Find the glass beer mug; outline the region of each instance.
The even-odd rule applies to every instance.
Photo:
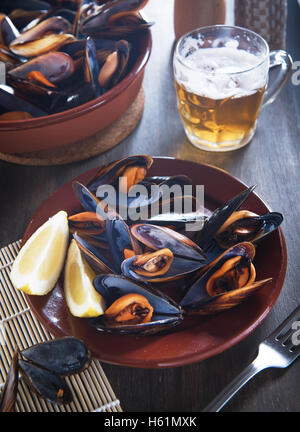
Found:
[[[174,72],[175,84],[179,112],[187,137],[192,144],[201,149],[212,151],[228,151],[243,147],[251,140],[255,132],[257,120],[261,107],[273,101],[287,80],[292,67],[292,61],[289,55],[284,51],[274,51],[270,53],[268,44],[261,36],[249,30],[235,26],[215,25],[197,29],[181,37],[176,46],[174,56]],[[275,78],[269,79],[269,69],[275,66],[279,67]]]

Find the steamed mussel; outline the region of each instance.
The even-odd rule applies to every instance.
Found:
[[[47,115],[73,108],[101,95],[116,85],[127,75],[139,54],[138,40],[130,34],[142,31],[151,25],[144,22],[138,13],[148,1],[113,0],[101,5],[95,0],[81,0],[70,2],[52,1],[48,3],[36,1],[23,1],[0,4],[0,60],[6,64],[7,83],[12,87],[14,96],[6,110],[5,102],[0,99],[0,121],[22,119]],[[127,22],[123,27],[116,21],[124,19],[134,17],[135,23]],[[37,108],[29,113],[26,105],[28,102]],[[25,116],[18,113],[6,116],[7,112],[25,112]],[[24,102],[24,109],[19,108]]]
[[[79,273],[78,279],[88,279],[89,286],[101,296],[104,306],[84,316],[93,327],[100,331],[120,334],[149,335],[167,331],[181,323],[187,315],[208,315],[221,312],[238,305],[259,289],[265,286],[272,279],[257,280],[255,265],[256,246],[280,226],[283,218],[280,213],[271,212],[263,215],[257,215],[247,210],[246,201],[256,198],[252,194],[254,187],[247,188],[211,213],[207,211],[202,214],[204,225],[191,235],[186,229],[178,229],[181,223],[200,220],[198,210],[192,210],[187,217],[184,213],[162,212],[163,218],[155,225],[155,217],[137,221],[122,217],[124,209],[150,209],[153,203],[163,210],[162,203],[167,199],[163,192],[154,195],[152,185],[179,185],[179,199],[184,193],[184,187],[193,181],[179,173],[163,177],[151,177],[149,170],[154,161],[149,155],[134,155],[118,160],[98,169],[85,185],[76,180],[71,185],[80,205],[73,214],[68,217],[69,228],[80,259],[81,270],[88,263],[93,271]],[[147,196],[140,197],[137,203],[122,200],[122,195],[130,196],[132,190],[146,185]],[[87,299],[84,283],[78,282],[73,276],[74,292],[79,285],[79,300]],[[114,203],[106,197],[112,188],[115,199]],[[72,316],[77,316],[68,306]]]
[[[72,187],[84,211],[69,217],[70,229],[83,255],[99,275],[94,280],[94,288],[105,300],[107,308],[101,316],[91,319],[90,323],[98,330],[126,334],[146,335],[160,332],[180,323],[185,315],[204,315],[217,313],[236,306],[257,290],[267,284],[271,279],[257,281],[254,260],[257,243],[279,227],[283,219],[281,214],[273,212],[263,215],[257,215],[243,208],[255,187],[247,188],[210,214],[201,215],[205,225],[190,237],[184,230],[178,231],[184,222],[201,220],[196,209],[187,216],[163,211],[164,194],[162,189],[154,196],[155,188],[148,187],[149,197],[138,201],[137,207],[145,209],[157,202],[162,213],[137,223],[123,219],[118,212],[125,209],[121,206],[131,208],[133,201],[121,202],[119,197],[130,193],[135,186],[154,185],[180,186],[184,196],[184,186],[192,184],[188,177],[180,175],[165,177],[148,177],[148,171],[154,160],[146,155],[134,155],[111,163],[99,169],[85,186],[75,181]],[[116,207],[112,206],[104,192],[107,186],[113,186],[117,194]],[[176,302],[160,292],[164,289],[176,291]]]
[[[272,280],[270,279],[255,281],[256,273],[253,261],[255,254],[255,248],[253,244],[245,242],[236,245],[224,252],[209,269],[194,282],[180,303],[182,307],[188,314],[205,315],[223,311],[237,305],[259,288]]]
[[[133,334],[144,335],[155,334],[169,329],[180,324],[183,318],[181,308],[172,300],[157,290],[153,290],[148,287],[147,288],[122,276],[112,275],[104,275],[95,277],[94,284],[95,288],[103,297],[109,306],[105,313],[98,318],[91,319],[90,323],[100,331],[116,332],[123,334]]]
[[[197,242],[207,255],[211,261],[220,255],[226,249],[236,244],[244,241],[248,242],[257,243],[277,229],[283,221],[283,215],[277,212],[272,212],[262,215],[258,215],[247,210],[241,210],[242,205],[248,199],[255,187],[255,185],[245,190],[217,209],[213,213],[205,222],[203,228],[197,235]]]
[[[19,370],[21,374],[21,377],[33,391],[50,402],[60,404],[65,404],[70,403],[73,399],[71,391],[64,377],[81,372],[87,368],[91,360],[91,353],[82,341],[73,337],[65,337],[60,339],[52,340],[34,345],[21,351],[17,349],[15,351],[0,400],[0,412],[10,412],[14,410],[18,390]]]

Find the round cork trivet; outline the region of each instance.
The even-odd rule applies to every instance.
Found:
[[[83,140],[70,145],[61,147],[54,149],[30,153],[10,154],[0,153],[0,159],[5,161],[22,165],[37,166],[49,166],[66,164],[84,160],[102,153],[112,148],[117,145],[131,134],[139,123],[143,112],[145,100],[144,90],[141,88],[136,99],[123,115],[111,125],[94,135]]]

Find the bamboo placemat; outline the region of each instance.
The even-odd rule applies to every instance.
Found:
[[[20,240],[0,250],[0,394],[7,374],[16,345],[21,350],[40,342],[53,339],[50,333],[40,324],[31,311],[23,294],[15,289],[10,280],[10,268],[20,249]],[[120,402],[116,397],[112,388],[98,360],[92,360],[88,369],[81,373],[66,378],[73,396],[73,403],[66,405],[59,405],[50,403],[38,396],[19,379],[18,393],[15,410],[19,412],[122,412]]]

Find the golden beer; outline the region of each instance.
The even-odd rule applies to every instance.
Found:
[[[254,135],[257,120],[264,97],[268,79],[269,63],[268,47],[264,40],[254,33],[237,27],[217,26],[211,26],[196,30],[182,37],[177,44],[174,55],[174,74],[178,108],[185,131],[189,141],[198,147],[206,150],[219,151],[232,150],[246,145]]]
[[[198,95],[188,90],[181,84],[175,83],[178,99],[178,107],[187,136],[197,145],[197,141],[213,149],[217,146],[219,150],[226,150],[226,147],[232,147],[236,142],[240,146],[249,141],[252,137],[254,133],[257,119],[263,99],[265,91],[264,87],[257,90],[249,95],[238,97],[229,97],[221,99],[213,99],[203,96]]]

